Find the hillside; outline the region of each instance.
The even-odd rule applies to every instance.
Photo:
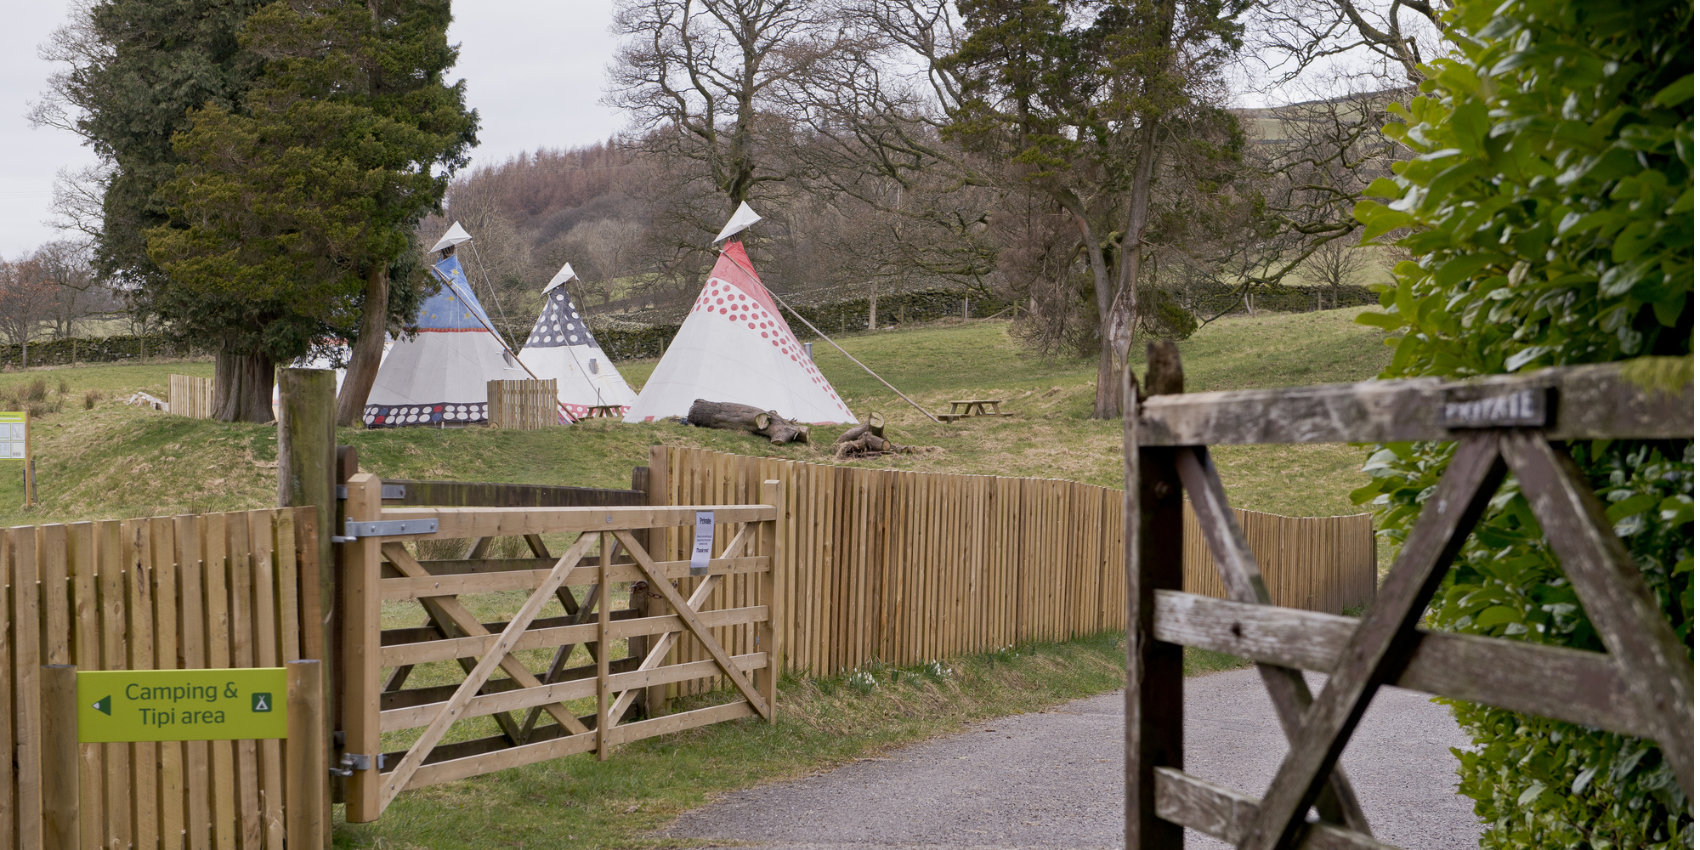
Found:
[[[190,420],[123,403],[136,390],[164,397],[169,373],[211,376],[208,361],[164,361],[141,364],[67,367],[0,374],[0,408],[19,409],[18,395],[35,383],[56,410],[37,417],[36,437],[39,507],[24,510],[20,461],[0,466],[0,519],[10,525],[265,507],[275,501],[275,427]],[[1022,351],[1010,339],[1005,321],[980,321],[850,336],[840,340],[846,349],[931,410],[948,409],[951,398],[997,397],[1016,417],[934,425],[824,343],[815,344],[818,365],[858,415],[877,409],[898,441],[940,448],[936,452],[881,461],[878,465],[921,470],[1062,478],[1117,487],[1121,480],[1120,424],[1089,421],[1095,363],[1041,358]],[[343,430],[338,440],[358,447],[363,467],[387,476],[624,487],[653,442],[826,462],[837,428],[816,429],[814,444],[774,448],[758,438],[670,424],[636,425],[601,421],[537,432],[461,429]],[[1378,331],[1351,323],[1356,310],[1229,319],[1212,324],[1181,345],[1190,390],[1198,391],[1363,380],[1377,373],[1389,356]],[[1223,448],[1216,454],[1231,494],[1242,507],[1294,515],[1322,515],[1355,512],[1346,495],[1358,482],[1362,450],[1341,446]],[[634,387],[649,376],[654,360],[618,364]]]

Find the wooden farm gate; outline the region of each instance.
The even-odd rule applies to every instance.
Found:
[[[1693,686],[1691,662],[1562,441],[1693,438],[1693,382],[1678,391],[1647,390],[1626,377],[1625,364],[1572,367],[1457,383],[1417,380],[1267,391],[1185,394],[1174,347],[1153,346],[1143,397],[1130,385],[1126,394],[1129,647],[1128,741],[1126,759],[1127,845],[1132,848],[1181,848],[1186,827],[1251,850],[1285,847],[1388,847],[1373,838],[1338,758],[1378,686],[1393,685],[1655,740],[1692,800],[1693,762]],[[1208,448],[1214,444],[1457,441],[1451,463],[1425,504],[1375,600],[1360,620],[1273,606],[1244,534],[1233,520]],[[1416,626],[1434,591],[1507,475],[1515,477],[1608,652],[1602,653],[1424,630]],[[1291,746],[1262,800],[1250,798],[1183,773],[1181,645],[1205,647],[1255,660]],[[1171,529],[1180,522],[1183,492],[1191,497],[1231,598],[1224,601],[1182,592],[1181,554]],[[1327,671],[1327,684],[1313,697],[1299,670]],[[1313,804],[1320,820],[1306,823]]]
[[[79,670],[182,669],[277,666],[304,658],[323,659],[320,632],[300,625],[321,618],[318,589],[317,522],[312,509],[284,509],[18,527],[0,533],[0,850],[35,850],[45,845],[43,783],[63,766],[43,763],[42,665],[74,665]],[[286,806],[328,807],[326,799],[298,801],[287,792],[281,740],[87,744],[78,747],[79,829],[83,848],[225,848],[283,850]]]
[[[433,507],[383,504],[384,483],[368,472],[346,478],[346,535],[341,540],[342,698],[348,822],[372,821],[404,790],[593,750],[602,759],[620,743],[753,715],[772,720],[781,652],[773,633],[777,585],[784,582],[780,484],[768,481],[755,504],[702,507]],[[671,715],[639,711],[646,690],[706,678],[721,678],[732,686],[718,703]],[[678,560],[658,560],[649,546],[653,537],[673,528],[700,529],[707,518],[710,546]],[[721,585],[732,585],[748,605],[716,609],[707,602]],[[752,635],[748,648],[728,651],[713,631],[730,628]],[[704,660],[669,662],[678,645],[700,648]],[[699,583],[681,592],[679,585],[691,575]]]

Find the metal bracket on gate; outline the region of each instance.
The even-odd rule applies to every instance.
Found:
[[[406,486],[402,484],[381,484],[380,500],[400,500],[406,498]],[[348,499],[348,489],[346,485],[339,485],[335,487],[337,499]]]
[[[364,771],[372,768],[372,757],[365,754],[343,753],[338,767],[329,768],[329,772],[340,777],[351,777],[355,771]]]
[[[365,521],[347,520],[345,526],[345,542],[364,537],[379,537],[434,533],[438,530],[439,520],[433,519],[424,519]]]

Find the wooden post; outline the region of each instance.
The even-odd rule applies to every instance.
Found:
[[[670,500],[670,484],[667,447],[656,445],[651,448],[647,486],[647,504],[653,507],[667,506]],[[644,698],[648,717],[660,717],[668,713],[668,685],[659,685],[646,688]],[[668,544],[668,531],[656,530],[650,534],[648,552],[658,560],[670,559],[673,553],[666,551]],[[658,599],[662,589],[652,586],[648,591]],[[660,606],[650,605],[650,613],[661,613],[655,609]]]
[[[783,632],[785,573],[789,562],[782,557],[783,533],[780,528],[786,521],[784,484],[777,480],[767,480],[761,485],[762,503],[774,506],[777,514],[774,520],[763,524],[761,532],[761,551],[770,558],[769,569],[765,576],[757,575],[760,582],[760,603],[768,608],[768,618],[757,627],[758,648],[768,653],[767,666],[757,671],[756,686],[770,706],[769,722],[777,722],[777,682],[783,670],[784,657],[778,636]]]
[[[380,537],[366,537],[341,544],[343,577],[341,603],[343,693],[344,752],[368,757],[367,769],[356,769],[346,782],[346,820],[352,824],[373,821],[381,814],[379,758],[382,752],[379,729],[380,665],[381,566]],[[377,520],[381,511],[381,481],[372,473],[360,472],[349,478],[345,508],[350,520]]]
[[[325,742],[324,666],[317,659],[304,659],[287,663],[288,687],[288,734],[285,757],[287,789],[286,798],[286,839],[291,850],[319,850],[329,847],[328,818],[328,777]]]
[[[1183,392],[1183,381],[1178,352],[1171,341],[1150,344],[1145,392],[1142,397],[1130,374],[1124,375],[1125,507],[1128,635],[1127,639],[1128,683],[1126,687],[1125,846],[1142,850],[1180,850],[1184,843],[1184,829],[1157,816],[1156,770],[1161,767],[1183,769],[1182,647],[1156,639],[1155,602],[1157,591],[1183,589],[1182,536],[1174,532],[1183,526],[1182,490],[1172,448],[1142,447],[1139,442],[1140,407],[1145,397]]]
[[[28,411],[24,411],[25,440],[25,456],[24,473],[25,507],[33,507],[36,503],[36,495],[34,457],[34,441],[33,436],[30,432],[30,417]]]
[[[278,506],[315,508],[318,533],[316,541],[298,541],[297,546],[314,546],[318,552],[319,576],[302,577],[303,582],[317,582],[321,604],[333,607],[337,598],[331,537],[338,532],[335,523],[335,374],[329,370],[286,368],[279,376],[280,400],[278,415]],[[335,638],[328,616],[319,623],[302,625],[321,630],[318,645],[326,648],[326,662]],[[332,717],[334,686],[317,688],[324,701],[322,717]],[[328,732],[320,736],[327,761],[332,744]],[[334,678],[335,668],[328,664],[322,679]],[[325,798],[325,814],[328,818],[329,797]]]
[[[648,583],[640,581],[631,584],[628,606],[639,619],[649,615],[651,595],[648,590]],[[627,657],[645,659],[652,644],[649,635],[638,635],[627,639]],[[633,467],[631,489],[645,493],[646,504],[650,480],[648,467]],[[636,689],[634,704],[639,717],[648,718],[648,689]],[[649,529],[634,530],[634,537],[646,550],[650,550],[652,536]]]
[[[77,715],[76,666],[55,664],[43,666],[41,683],[42,743],[42,768],[43,836],[45,850],[81,850],[79,780],[80,768]]]
[[[600,552],[598,565],[597,608],[597,627],[598,649],[596,663],[597,722],[595,734],[597,761],[606,761],[609,756],[608,736],[615,719],[610,714],[609,657],[611,653],[607,635],[610,623],[610,589],[609,570],[614,540],[610,535],[603,533],[599,542]]]

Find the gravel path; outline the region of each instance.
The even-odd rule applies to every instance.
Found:
[[[1122,846],[1122,695],[1114,693],[1070,703],[1053,710],[977,724],[971,731],[923,743],[806,778],[728,794],[712,805],[683,815],[662,834],[707,847],[751,845],[779,850],[848,850],[852,848],[912,848],[916,850],[990,850],[994,848],[1118,848]],[[1479,830],[1468,801],[1455,795],[1456,776],[1449,748],[1467,744],[1447,710],[1415,692],[1382,688],[1342,758],[1378,838],[1406,847],[1473,849]],[[1187,681],[1187,771],[1253,796],[1261,796],[1285,752],[1285,743],[1254,669],[1196,677]],[[1188,833],[1188,848],[1227,847],[1207,837]]]

